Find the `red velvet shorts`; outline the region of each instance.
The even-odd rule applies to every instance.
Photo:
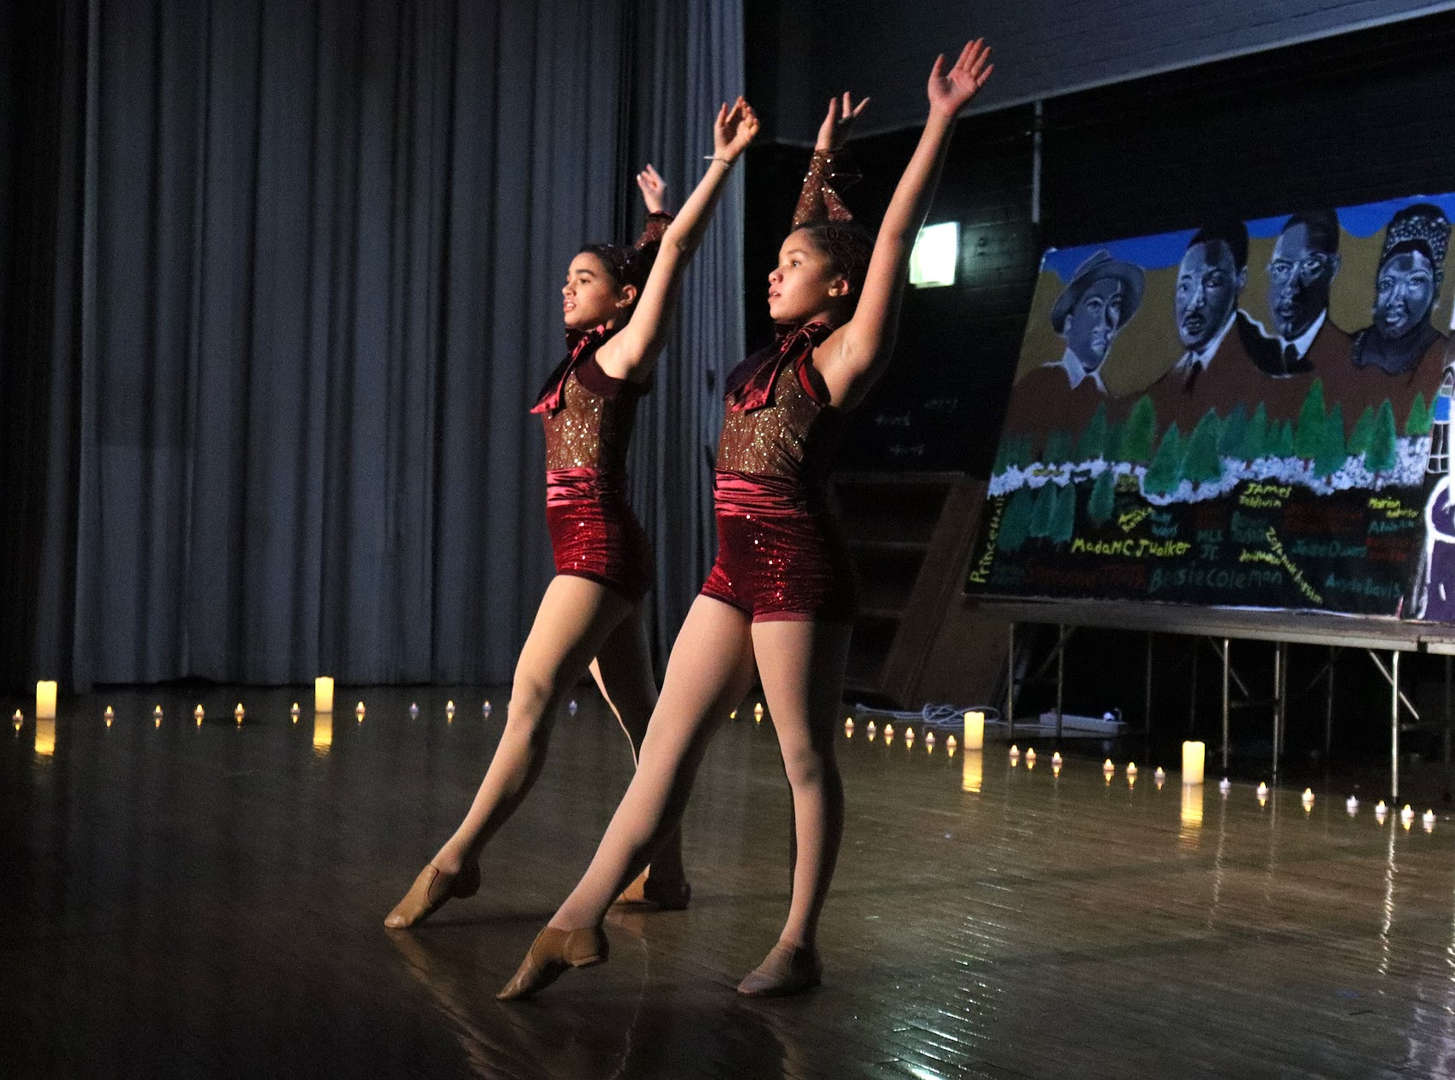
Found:
[[[743,498],[724,498],[721,475],[717,487],[718,556],[700,594],[728,603],[751,616],[753,621],[799,621],[852,622],[857,608],[857,590],[854,571],[835,519],[826,511],[790,510],[769,506],[742,513]]]
[[[611,588],[635,603],[649,591],[653,576],[653,562],[649,541],[622,494],[599,490],[593,469],[548,470],[547,521],[557,573],[586,578]]]

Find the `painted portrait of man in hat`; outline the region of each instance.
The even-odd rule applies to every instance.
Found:
[[[1066,341],[1062,356],[1031,370],[1014,387],[1006,430],[1042,432],[1058,429],[1074,432],[1080,430],[1108,398],[1102,372],[1115,339],[1139,308],[1144,290],[1144,272],[1139,266],[1115,258],[1104,249],[1090,256],[1078,267],[1055,301],[1050,314],[1051,328]]]

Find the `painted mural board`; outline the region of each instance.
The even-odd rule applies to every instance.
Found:
[[[1448,349],[1452,307],[1444,276],[1455,194],[1416,197],[1249,221],[1209,221],[1193,229],[1045,253],[967,581],[971,594],[1019,598],[1134,600],[1455,621],[1455,503],[1450,494],[1450,430],[1455,351]]]

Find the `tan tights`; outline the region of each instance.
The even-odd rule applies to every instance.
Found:
[[[716,599],[700,596],[691,608],[673,648],[660,697],[642,746],[637,771],[583,878],[551,919],[550,926],[568,930],[598,925],[621,890],[677,831],[694,777],[710,737],[751,686],[755,658],[792,791],[796,848],[790,909],[780,940],[811,948],[837,856],[843,827],[843,791],[835,759],[833,736],[851,630],[845,625],[795,621],[750,623],[746,614]]]
[[[543,767],[556,708],[587,668],[590,672],[630,741],[634,760],[638,755],[657,696],[645,633],[638,609],[616,591],[582,577],[559,575],[549,583],[516,666],[505,729],[467,815],[431,861],[441,872],[454,873],[474,858],[525,798]],[[652,872],[672,881],[682,876],[680,837],[667,837]]]

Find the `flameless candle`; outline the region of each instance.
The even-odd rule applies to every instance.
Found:
[[[844,729],[846,737],[852,737],[854,730],[854,723],[852,717],[850,717],[845,719]]]
[[[240,724],[243,722],[246,712],[244,706],[241,702],[238,702],[235,707],[234,714],[236,722]]]
[[[1315,800],[1314,794],[1310,788],[1306,788],[1301,797],[1302,804],[1305,810],[1310,810]]]
[[[203,705],[199,703],[199,704],[195,706],[193,713],[194,718],[200,723],[205,718],[205,711]]]
[[[1053,762],[1052,769],[1053,777],[1058,778],[1062,768],[1062,765],[1058,762]]]
[[[1400,812],[1401,821],[1407,825],[1413,820],[1415,815],[1410,805],[1406,804]]]
[[[886,723],[883,729],[884,736],[886,743],[892,742],[894,735],[894,728],[892,723]]]
[[[445,709],[447,717],[452,719],[456,711],[456,706],[452,699],[447,701],[446,709]]]
[[[1268,785],[1264,782],[1260,781],[1256,790],[1257,797],[1260,799],[1266,799],[1269,793]]]
[[[1008,751],[1008,756],[1013,760],[1020,758],[1020,750],[1016,744],[1012,744]]]
[[[979,710],[974,710],[963,713],[963,744],[965,751],[982,749],[984,744],[984,725],[985,719],[984,712]]]
[[[487,718],[491,715],[493,709],[490,701],[487,699],[483,702],[482,709],[482,715]]]
[[[762,702],[755,703],[754,710],[753,710],[755,722],[760,722],[764,714],[764,708]],[[890,730],[887,727],[886,730]]]
[[[1052,761],[1053,766],[1060,767],[1063,763],[1062,755],[1057,751],[1053,752]]]
[[[361,700],[357,702],[355,711],[356,717],[359,722],[362,722],[365,717],[366,713],[365,703]]]
[[[313,745],[316,752],[326,753],[330,750],[333,739],[333,722],[331,712],[316,712],[313,736]]]
[[[1103,768],[1103,772],[1109,774],[1114,772],[1115,768],[1114,764],[1110,758],[1109,758],[1104,761]]]
[[[915,741],[915,734],[912,727],[907,727],[905,735],[905,739],[906,747],[912,749]]]
[[[928,751],[932,751],[935,745],[935,734],[932,730],[926,733],[925,741],[926,747]]]
[[[23,725],[23,714],[18,708],[13,715],[12,719],[15,730],[18,732]]]
[[[568,705],[568,713],[573,717],[577,714],[579,706],[575,699],[571,699]]]
[[[1183,785],[1201,785],[1204,781],[1205,757],[1205,743],[1201,741],[1183,741],[1182,746],[1182,765],[1181,772]]]
[[[38,720],[55,718],[57,698],[57,682],[48,680],[37,681],[36,688],[36,704],[35,715]]]
[[[729,718],[731,719],[735,719],[737,710],[734,709],[730,711]]]
[[[877,728],[875,723],[872,719],[868,724],[866,730],[868,739],[872,741],[875,739]]]
[[[1154,780],[1160,783],[1166,780],[1166,774],[1164,768],[1158,765],[1154,771]]]
[[[318,676],[315,680],[315,711],[321,713],[332,713],[334,700],[334,679],[330,676]]]
[[[114,710],[112,706],[108,705],[104,711],[104,717],[107,721],[114,719]]]
[[[35,734],[34,749],[36,754],[48,757],[54,756],[56,736],[56,723],[54,719],[48,719],[37,717],[35,725]]]
[[[1037,757],[1034,747],[1028,747],[1025,757],[1028,763],[1032,764],[1036,761]]]
[[[1431,831],[1436,823],[1436,815],[1432,809],[1427,809],[1422,817],[1422,822],[1426,831]]]
[[[1220,793],[1225,796],[1230,792],[1231,786],[1230,780],[1226,777],[1223,777],[1219,784]]]
[[[298,723],[297,722],[301,713],[299,703],[295,701],[291,704],[290,711],[290,715],[294,723]]]
[[[419,714],[419,707],[416,702],[412,702],[409,707],[409,715],[413,718],[417,718]]]
[[[1126,768],[1126,776],[1133,777],[1138,774],[1138,769],[1135,762],[1129,762]]]
[[[1359,804],[1358,800],[1355,796],[1351,795],[1346,799],[1346,810],[1350,816],[1354,816],[1357,812]]]
[[[947,755],[953,757],[958,747],[956,736],[952,734],[947,738],[946,745],[946,749]]]

